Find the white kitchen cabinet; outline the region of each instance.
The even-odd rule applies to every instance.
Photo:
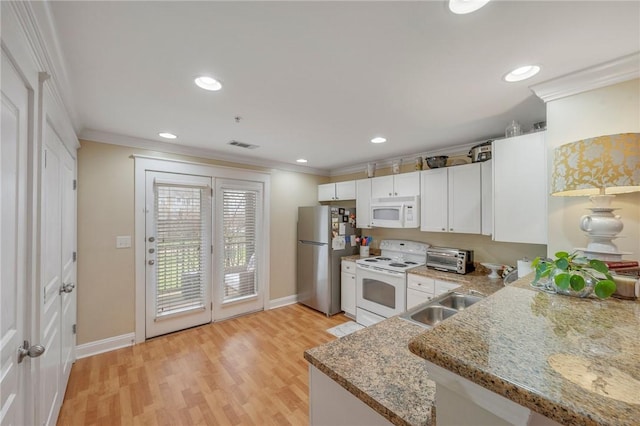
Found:
[[[481,233],[484,235],[491,236],[493,232],[493,162],[489,160],[481,163],[481,198]]]
[[[481,234],[482,199],[481,186],[481,163],[473,163],[464,165],[445,168],[432,169],[421,172],[421,230],[428,232],[448,232]]]
[[[494,141],[492,150],[493,172],[493,237],[494,241],[540,244],[547,244],[547,199],[548,195],[547,182],[547,169],[545,132],[538,132],[525,135]]]
[[[371,183],[372,179],[361,179],[356,181],[356,227],[363,229],[371,229]]]
[[[408,310],[420,304],[428,301],[440,295],[456,289],[460,287],[460,284],[451,282],[444,281],[409,273],[407,279],[407,310]]]
[[[356,266],[355,262],[343,260],[341,268],[341,308],[348,317],[355,319],[356,313]]]
[[[371,178],[372,183],[371,196],[373,198],[380,198],[394,196],[409,196],[420,195],[420,172],[412,172],[408,173]]]
[[[340,182],[318,185],[318,201],[352,200],[356,199],[356,182],[352,180],[353,181],[348,181]]]

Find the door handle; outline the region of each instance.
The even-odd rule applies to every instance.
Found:
[[[34,358],[41,356],[45,351],[45,347],[41,345],[36,345],[30,346],[29,341],[25,340],[22,346],[18,348],[18,363],[21,363],[26,356]]]
[[[75,284],[73,283],[63,283],[63,284],[59,290],[59,294],[66,293],[71,293],[75,287]]]

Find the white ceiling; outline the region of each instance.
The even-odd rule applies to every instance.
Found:
[[[178,134],[177,145],[211,150],[222,155],[241,155],[252,161],[275,161],[293,164],[299,156],[309,159],[308,167],[326,170],[413,153],[435,151],[500,135],[513,118],[521,122],[525,130],[546,117],[544,103],[533,94],[528,86],[640,51],[640,2],[606,1],[494,1],[470,16],[450,14],[445,1],[331,2],[140,2],[54,1],[50,4],[64,58],[80,137],[98,132],[166,142],[156,135],[162,130]],[[535,78],[521,83],[505,83],[500,79],[507,71],[532,62],[543,68]],[[224,84],[220,92],[206,92],[194,86],[193,79],[200,74],[212,74]],[[261,146],[256,150],[246,150],[226,145],[231,139]],[[368,140],[382,134],[389,142],[374,146]]]

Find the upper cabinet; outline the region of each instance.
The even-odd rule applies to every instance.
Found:
[[[356,182],[352,180],[353,181],[348,181],[333,183],[318,185],[318,201],[352,200],[356,199]]]
[[[372,179],[361,179],[356,181],[356,227],[368,229],[372,227],[371,222],[371,197]]]
[[[539,244],[547,244],[547,170],[545,132],[538,132],[510,138],[494,141],[492,151],[494,172],[493,206],[494,210],[493,239],[497,241]]]
[[[481,209],[481,234],[491,236],[493,233],[493,161],[489,160],[481,163],[481,190],[482,194]]]
[[[443,168],[433,169],[421,172],[421,185],[422,189],[421,204],[421,230],[429,232],[450,232],[480,234],[482,229],[481,223],[482,207],[481,163],[474,163],[465,165]]]
[[[379,198],[401,196],[411,196],[420,195],[420,172],[412,172],[407,173],[371,178],[371,198]]]

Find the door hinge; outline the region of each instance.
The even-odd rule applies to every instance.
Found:
[[[213,254],[213,245],[211,245],[210,250],[211,250],[211,254]]]
[[[76,190],[77,188],[77,181],[75,178],[73,181],[73,190]]]
[[[77,333],[77,326],[78,325],[74,324],[72,326],[72,333],[75,334]]]
[[[72,259],[74,263],[75,262],[77,261],[77,252],[74,251],[72,255]]]
[[[210,302],[210,307],[212,311],[213,309],[213,302]]]
[[[47,151],[45,148],[44,153],[44,168],[48,167],[47,166]]]
[[[211,197],[213,197],[213,188],[210,188]]]

